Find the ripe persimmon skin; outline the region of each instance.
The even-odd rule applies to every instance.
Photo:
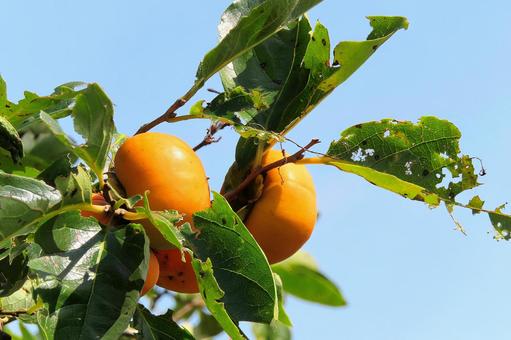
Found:
[[[144,295],[154,287],[159,277],[160,269],[158,261],[153,251],[150,251],[150,256],[146,278],[143,288],[141,289],[140,296]]]
[[[195,273],[191,261],[191,257],[189,253],[185,252],[185,262],[183,262],[180,250],[176,248],[173,249],[161,250],[156,251],[155,254],[160,266],[160,274],[157,282],[158,286],[165,288],[172,291],[183,293],[198,293],[199,289]]]
[[[290,163],[269,171],[265,176],[262,195],[255,203],[245,222],[246,225],[266,255],[270,264],[282,261],[297,252],[309,238],[315,226],[317,215],[316,193],[312,177],[304,165]],[[283,158],[282,152],[275,150],[270,150],[263,156],[262,167]]]
[[[109,216],[105,213],[99,213],[87,211],[81,211],[81,216],[86,217],[93,217],[97,219],[100,223],[105,225],[109,224],[110,220]],[[98,193],[93,193],[91,199],[93,205],[99,205],[104,206],[108,205],[102,194]]]
[[[150,190],[149,201],[152,210],[176,210],[184,215],[184,222],[192,222],[192,214],[210,207],[210,191],[204,168],[201,161],[190,146],[177,137],[166,134],[154,132],[147,132],[128,138],[120,147],[115,157],[115,169],[117,177],[123,185],[128,196],[143,195],[146,190]],[[151,242],[151,249],[169,249],[173,246],[166,241],[157,229],[147,221],[142,221]]]

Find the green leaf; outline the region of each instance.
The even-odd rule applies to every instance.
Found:
[[[291,340],[292,337],[290,328],[278,321],[274,321],[271,325],[261,324],[253,324],[252,329],[256,340]]]
[[[242,0],[235,2],[227,8],[223,16],[219,29],[222,39],[216,47],[207,53],[201,63],[197,72],[197,77],[196,84],[202,85],[207,79],[220,70],[230,62],[237,57],[248,51],[273,35],[283,28],[291,21],[300,16],[322,0],[278,0],[256,1]]]
[[[277,320],[281,322],[285,325],[289,327],[292,327],[292,323],[284,307],[284,302],[283,285],[282,281],[280,277],[277,273],[274,272],[274,280],[276,284],[277,291],[278,305],[278,316]]]
[[[147,190],[144,194],[144,207],[136,207],[137,212],[145,214],[151,223],[162,235],[166,240],[177,248],[182,250],[182,245],[181,241],[182,237],[181,234],[175,225],[178,222],[182,220],[182,216],[176,211],[152,211],[150,207],[149,202],[148,196],[149,192]]]
[[[472,210],[473,214],[477,214],[480,213],[480,209],[482,209],[485,202],[477,195],[476,195],[469,201],[468,206],[469,207],[473,207],[474,209]]]
[[[216,281],[213,271],[213,266],[211,260],[209,258],[204,262],[193,258],[192,263],[198,282],[201,295],[205,302],[207,308],[222,327],[225,332],[234,340],[245,339],[247,338],[231,318],[228,313],[225,305],[222,301],[224,293]]]
[[[9,243],[11,238],[28,233],[35,229],[36,225],[34,222],[41,218],[53,208],[61,202],[62,196],[57,190],[47,185],[41,181],[20,176],[7,174],[0,171],[0,219],[3,223],[0,227],[0,244],[4,245]]]
[[[111,101],[97,84],[91,84],[77,95],[72,111],[75,130],[84,138],[86,143],[81,145],[77,145],[65,134],[56,121],[48,114],[44,112],[40,112],[40,118],[48,127],[61,143],[77,156],[81,158],[94,172],[98,178],[102,181],[104,169],[115,129],[113,118],[113,107]]]
[[[287,29],[296,32],[292,40],[282,44],[268,41],[259,47],[263,46],[268,50],[261,52],[254,49],[251,56],[241,57],[239,61],[234,61],[233,65],[241,64],[237,67],[233,67],[231,71],[224,73],[224,84],[230,82],[234,85],[246,85],[246,91],[251,91],[256,84],[251,85],[245,81],[244,73],[249,77],[257,73],[257,80],[261,81],[267,74],[265,70],[261,71],[267,67],[267,62],[256,62],[260,55],[274,56],[282,54],[283,58],[279,59],[279,66],[287,71],[285,78],[278,81],[278,86],[269,86],[259,91],[275,91],[274,100],[268,108],[259,110],[256,114],[252,114],[254,123],[258,124],[262,129],[282,135],[286,134],[306,116],[325,98],[332,92],[334,88],[340,85],[374,53],[373,46],[379,46],[387,40],[398,30],[407,27],[407,19],[400,17],[370,17],[373,30],[365,41],[351,42],[341,42],[334,50],[334,62],[330,61],[330,39],[327,30],[319,21],[311,35],[311,27],[307,18],[302,18]],[[238,185],[241,180],[249,173],[252,167],[257,166],[258,158],[261,149],[257,140],[241,138],[236,149],[236,160],[229,172],[224,183],[224,190],[230,190]],[[290,52],[283,55],[280,50],[284,45]],[[265,144],[263,148],[268,148],[272,144]],[[285,57],[292,54],[292,58]]]
[[[0,315],[2,311],[8,313],[19,312],[20,314],[25,313],[30,314],[35,312],[39,307],[34,298],[33,291],[33,286],[31,280],[26,280],[23,286],[19,289],[9,296],[0,298]]]
[[[197,233],[182,231],[194,254],[204,262],[210,258],[215,278],[224,294],[221,300],[232,319],[236,321],[248,321],[268,323],[273,319],[275,313],[276,297],[276,289],[271,270],[264,254],[241,220],[221,195],[214,193],[214,198],[211,209],[193,214],[193,220]]]
[[[42,171],[48,168],[54,162],[66,159],[73,164],[76,160],[76,156],[70,153],[69,149],[60,142],[47,127],[46,125],[41,122],[37,122],[32,124],[22,132],[22,140],[25,152],[25,156],[23,160],[23,165],[32,167]]]
[[[77,211],[62,214],[42,226],[34,239],[44,250],[42,256],[29,261],[29,266],[38,276],[38,284],[35,288],[35,294],[45,302],[46,308],[38,313],[38,322],[47,339],[116,339],[122,334],[129,324],[137,305],[137,301],[146,276],[149,258],[149,244],[142,227],[138,225],[129,225],[119,229],[103,230],[94,218],[82,218]]]
[[[203,107],[204,99],[193,105],[190,112],[191,116],[198,118],[210,119],[214,122],[221,122],[232,126],[238,134],[245,138],[256,138],[268,142],[284,141],[279,135],[265,130],[259,125],[250,121],[261,107],[266,107],[271,99],[266,98],[267,94],[253,89],[249,94],[242,87],[237,87],[218,96],[210,103]]]
[[[8,150],[14,163],[18,163],[23,156],[23,147],[20,136],[16,130],[12,125],[7,119],[0,115],[0,148]]]
[[[323,80],[318,86],[319,90],[327,92],[335,88],[347,79],[385,42],[397,31],[401,29],[407,29],[409,24],[406,18],[394,16],[387,17],[379,16],[370,16],[368,18],[373,29],[366,41],[358,42],[348,41],[339,43],[334,50],[334,58],[333,65],[341,65],[336,69],[332,69],[331,75]]]
[[[282,281],[284,290],[288,293],[305,300],[329,306],[345,306],[346,302],[337,286],[318,270],[317,266],[311,256],[301,251],[288,259],[278,264],[272,266],[273,271],[279,275]]]
[[[496,232],[496,239],[503,239],[507,240],[511,239],[511,216],[503,213],[503,211],[505,204],[492,211],[488,212],[489,217],[491,222]]]
[[[140,332],[137,335],[137,339],[152,340],[190,340],[195,338],[190,333],[172,320],[172,311],[170,310],[165,314],[156,316],[143,306],[139,304],[136,309],[136,312],[134,316],[134,326]]]
[[[5,107],[6,104],[8,104],[7,97],[7,88],[6,83],[2,76],[0,74],[0,107]]]
[[[372,183],[412,199],[423,201],[432,206],[437,206],[441,200],[452,200],[460,193],[478,185],[471,158],[461,155],[459,144],[461,134],[457,128],[450,122],[433,117],[422,117],[418,123],[396,121],[388,119],[356,125],[344,131],[338,141],[334,141],[326,154],[336,160],[330,163],[344,170],[360,175]]]
[[[50,96],[38,96],[37,94],[27,91],[24,94],[24,98],[17,103],[7,102],[5,106],[0,106],[0,113],[6,117],[18,131],[23,131],[36,122],[38,122],[40,112],[44,111],[55,119],[66,117],[72,113],[72,109],[75,103],[75,98],[80,91],[79,88],[87,86],[81,83],[71,83],[58,86]]]
[[[62,206],[83,203],[91,203],[91,198],[92,192],[91,179],[88,173],[80,166],[78,166],[75,171],[70,173],[67,177],[57,177],[55,180],[56,188],[61,192],[62,196]]]
[[[8,256],[0,261],[0,297],[9,296],[22,287],[27,278],[28,270],[27,264],[28,260],[24,255],[13,257],[12,261]]]

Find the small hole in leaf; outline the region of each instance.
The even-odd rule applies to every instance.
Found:
[[[325,39],[323,37],[322,41],[322,45],[325,46],[327,45],[327,43]]]

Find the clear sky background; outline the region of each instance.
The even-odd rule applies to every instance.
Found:
[[[356,177],[330,168],[311,167],[317,187],[321,217],[305,249],[314,255],[324,272],[341,287],[349,303],[347,308],[333,309],[289,299],[288,311],[295,325],[295,339],[444,340],[509,339],[509,319],[511,305],[509,260],[511,256],[511,243],[494,241],[488,218],[458,211],[457,216],[465,226],[468,237],[456,231],[445,209],[430,210],[425,206],[379,189]],[[364,39],[370,30],[365,15],[404,15],[411,21],[409,30],[399,32],[388,42],[354,75],[315,110],[289,137],[304,145],[313,137],[318,137],[324,142],[316,149],[323,152],[342,130],[357,123],[389,117],[414,121],[423,115],[436,115],[454,122],[463,131],[462,146],[463,152],[482,158],[489,174],[480,180],[486,184],[476,190],[492,208],[511,198],[509,145],[511,130],[511,79],[510,64],[511,2],[503,0],[470,1],[452,0],[412,1],[408,0],[354,1],[326,0],[309,13],[312,21],[319,19],[329,28],[332,41]],[[0,29],[2,33],[0,72],[7,81],[11,99],[19,99],[25,89],[46,95],[61,83],[76,80],[100,83],[115,104],[118,131],[131,134],[143,123],[159,115],[192,84],[198,62],[217,40],[216,25],[229,0],[201,1],[99,1],[4,0],[0,2]],[[232,161],[236,134],[226,129],[221,143],[202,149],[199,153],[211,178],[211,189],[219,190],[225,172]],[[209,124],[205,122],[159,126],[157,130],[178,135],[192,144],[199,142]],[[219,81],[215,77],[206,86],[221,89]],[[203,91],[195,99],[210,99],[213,95]]]

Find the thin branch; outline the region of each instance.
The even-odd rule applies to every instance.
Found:
[[[258,176],[267,172],[273,169],[284,165],[288,163],[294,163],[300,160],[304,157],[304,153],[308,151],[312,147],[321,142],[317,139],[312,139],[307,145],[300,148],[297,152],[290,156],[274,162],[267,165],[263,167],[256,168],[242,181],[238,187],[224,194],[224,198],[229,202],[231,202],[238,197],[238,195],[252,183]]]
[[[176,116],[176,112],[175,111],[181,107],[185,104],[186,104],[187,100],[184,97],[177,100],[169,107],[165,113],[157,118],[150,122],[145,124],[141,127],[138,130],[135,134],[138,134],[146,132],[150,130],[156,126],[164,122],[166,122],[170,119]]]
[[[205,306],[205,304],[202,298],[198,297],[193,299],[189,302],[184,305],[179,309],[173,313],[172,319],[176,322],[177,322],[186,316],[188,313],[197,308],[201,308]]]
[[[215,139],[214,136],[218,131],[224,128],[230,124],[227,123],[219,122],[211,125],[207,130],[207,131],[206,135],[202,141],[193,148],[194,152],[205,146],[210,144],[219,142],[221,139],[221,137]]]

